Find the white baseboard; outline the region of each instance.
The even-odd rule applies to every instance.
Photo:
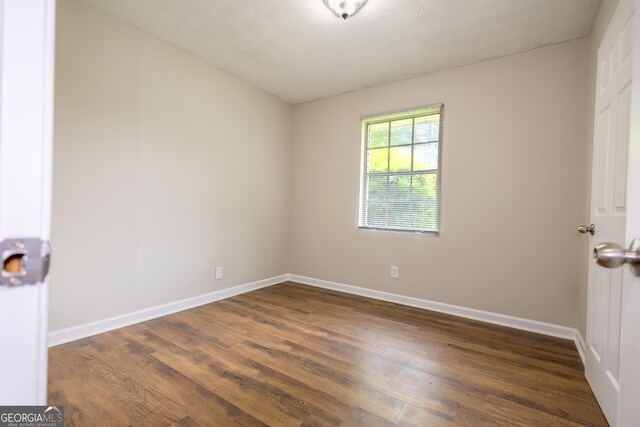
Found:
[[[576,328],[574,341],[578,352],[584,366],[586,363],[586,344],[579,330],[578,331]]]
[[[429,310],[508,327],[566,339],[575,340],[578,331],[573,328],[491,312],[406,296],[318,279],[293,274],[289,274],[288,279],[294,282],[375,299]]]
[[[48,337],[48,343],[49,347],[84,338],[133,324],[138,323],[209,303],[283,282],[289,278],[287,274],[273,277],[193,297],[152,307],[121,315],[85,324],[49,332]]]
[[[280,283],[290,281],[312,286],[399,304],[448,314],[456,316],[551,336],[573,340],[584,364],[585,357],[585,343],[579,331],[573,328],[527,319],[422,299],[308,277],[292,274],[285,274],[182,300],[148,308],[118,316],[68,328],[53,331],[49,332],[49,347],[54,346],[156,318],[223,299]]]

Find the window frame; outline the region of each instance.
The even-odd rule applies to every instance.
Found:
[[[384,113],[368,115],[361,118],[361,168],[359,180],[358,229],[367,230],[410,233],[435,236],[439,236],[441,232],[441,194],[443,143],[444,103],[436,103],[419,107]],[[388,123],[391,127],[391,122],[400,120],[411,119],[428,116],[434,114],[440,114],[439,125],[437,164],[437,170],[413,171],[413,148],[415,144],[415,122],[413,123],[411,133],[411,144],[402,144],[397,146],[412,146],[412,162],[410,171],[394,172],[389,171],[375,174],[380,176],[403,175],[413,176],[419,174],[426,175],[436,173],[437,205],[436,230],[427,230],[392,227],[377,227],[364,224],[365,213],[364,208],[367,196],[366,188],[367,176],[372,174],[367,172],[368,134],[368,127],[373,124]],[[392,146],[389,139],[386,147],[390,150]],[[390,163],[390,152],[387,159]]]

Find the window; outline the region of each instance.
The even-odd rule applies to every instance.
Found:
[[[363,146],[359,227],[364,228],[439,233],[439,208],[440,164],[442,144],[442,125],[443,105],[439,104],[433,106],[390,114],[367,117],[362,120]]]

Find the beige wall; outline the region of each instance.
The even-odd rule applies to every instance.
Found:
[[[51,282],[50,328],[54,330],[88,322],[288,272],[289,235],[289,174],[292,107],[163,43],[75,1],[58,0],[53,228],[52,243],[55,250]],[[225,279],[213,281],[214,266],[224,266]]]
[[[568,326],[576,326],[580,257],[584,255],[583,239],[576,231],[576,225],[585,219],[584,187],[589,165],[581,155],[587,146],[585,130],[588,42],[585,38],[297,106],[294,110],[292,214],[292,273],[452,304]],[[369,115],[440,102],[445,103],[442,182],[441,236],[357,230],[360,156],[360,117]],[[399,266],[399,280],[388,277],[391,264]]]
[[[574,226],[588,220],[596,50],[618,0],[604,0],[592,36],[585,38],[353,93],[292,107],[159,41],[73,0],[59,0],[58,11],[53,229],[52,241],[56,256],[52,269],[51,330],[65,328],[287,272],[579,328],[585,334],[587,240],[576,234]],[[438,236],[357,230],[361,116],[434,103],[445,102],[442,198],[442,234]],[[224,266],[225,278],[219,282],[212,279],[214,266]],[[389,278],[391,264],[400,266],[400,279]]]

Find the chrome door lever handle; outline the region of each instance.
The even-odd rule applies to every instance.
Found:
[[[593,224],[588,225],[590,226],[584,225],[582,225],[578,226],[577,231],[583,234],[590,233],[593,237],[595,230],[595,225]]]
[[[625,264],[629,264],[633,274],[636,276],[640,276],[640,239],[635,238],[632,242],[629,249],[627,250],[614,243],[601,243],[594,248],[593,255],[595,262],[599,265],[606,268],[618,268]]]

